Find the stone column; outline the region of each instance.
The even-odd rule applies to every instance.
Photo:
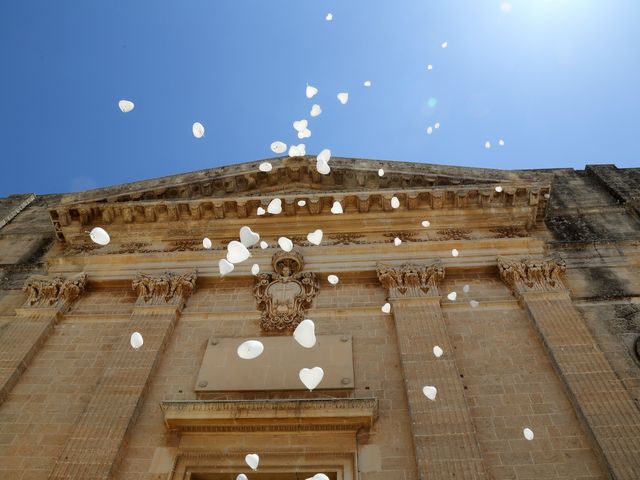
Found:
[[[474,427],[465,398],[462,383],[454,360],[441,309],[437,283],[444,278],[444,267],[438,262],[429,266],[407,265],[397,268],[379,265],[377,272],[381,284],[388,291],[394,317],[411,420],[414,445],[420,479],[486,479]],[[434,385],[438,391],[435,401],[431,401],[422,392],[424,385]],[[432,348],[438,344],[444,351],[442,358],[435,358]]]
[[[620,480],[640,479],[640,410],[610,366],[571,300],[568,289],[563,285],[560,276],[567,268],[562,260],[529,260],[513,261],[498,257],[498,265],[501,278],[519,297],[540,335],[557,372],[566,385],[575,409],[592,435],[599,448],[613,478]]]
[[[84,290],[86,283],[86,274],[83,273],[71,279],[66,280],[61,277],[52,278],[40,276],[35,276],[28,279],[22,289],[30,295],[24,305],[16,310],[16,318],[7,326],[6,330],[0,338],[0,405],[4,401],[39,349],[50,335],[61,314],[65,312],[72,303]]]
[[[139,274],[133,282],[133,287],[139,295],[130,320],[123,328],[110,359],[85,410],[78,420],[49,478],[58,480],[77,479],[105,480],[111,477],[119,461],[128,430],[134,423],[144,400],[145,393],[184,304],[195,288],[196,276],[195,271],[181,276],[169,272],[157,277]],[[144,345],[136,351],[130,345],[130,335],[137,331],[143,336]]]

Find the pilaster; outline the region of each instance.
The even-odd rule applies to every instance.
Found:
[[[29,295],[24,305],[16,310],[16,317],[7,327],[5,332],[0,338],[0,405],[4,401],[39,349],[44,343],[51,333],[60,316],[84,290],[87,277],[84,273],[70,279],[65,279],[59,276],[53,278],[41,276],[35,276],[28,279],[22,289]]]
[[[196,276],[195,271],[180,276],[170,272],[154,277],[140,273],[133,282],[133,288],[139,295],[130,319],[117,341],[112,355],[83,414],[79,418],[49,478],[58,480],[74,478],[84,478],[105,480],[111,477],[119,461],[128,430],[133,426],[138,415],[153,374],[185,303],[195,288]],[[144,345],[135,351],[130,345],[130,335],[135,331],[142,333]]]
[[[464,391],[453,356],[442,313],[437,285],[444,277],[444,267],[438,262],[428,266],[406,264],[399,268],[378,265],[377,273],[382,286],[387,289],[394,317],[412,425],[413,440],[420,479],[429,480],[458,478],[463,479],[482,479],[486,477],[472,421],[464,395]],[[436,401],[431,401],[422,392],[424,385],[434,385],[438,390]],[[433,348],[436,344],[444,350],[444,355],[438,359],[433,355]]]
[[[527,260],[513,261],[498,257],[498,265],[501,278],[519,297],[541,336],[553,364],[567,388],[575,408],[595,440],[613,478],[629,480],[640,478],[640,410],[623,384],[614,372],[581,317],[560,277],[566,270],[566,264],[560,260]]]

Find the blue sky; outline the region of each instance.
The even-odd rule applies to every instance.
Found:
[[[589,163],[615,163],[620,167],[639,166],[640,137],[640,2],[636,0],[510,0],[511,12],[503,11],[501,0],[384,1],[380,0],[249,0],[59,1],[5,0],[0,3],[0,196],[25,192],[48,193],[74,191],[271,157],[270,142],[305,143],[310,154],[330,147],[332,155],[497,168],[583,167]],[[311,139],[297,140],[292,121],[310,118]],[[123,98],[135,101],[136,109],[123,115],[116,105]],[[199,140],[190,133],[193,121],[204,123],[206,136]],[[312,101],[304,96],[307,81],[321,90]],[[308,112],[314,102],[321,104],[323,114],[312,120]],[[340,90],[350,92],[348,105],[341,105],[335,97]],[[425,129],[437,121],[442,126],[429,137]],[[335,16],[331,23],[324,19],[329,11]],[[365,80],[372,81],[372,88],[362,87]],[[488,139],[494,146],[488,150],[483,147]]]

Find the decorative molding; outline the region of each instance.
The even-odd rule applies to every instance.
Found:
[[[132,283],[132,288],[138,295],[136,305],[178,305],[182,306],[191,295],[195,289],[197,275],[195,269],[191,272],[181,275],[168,271],[158,277],[154,277],[139,272]]]
[[[284,332],[293,331],[304,318],[305,311],[311,306],[319,287],[315,272],[302,272],[304,265],[303,256],[294,250],[290,252],[278,251],[272,258],[272,265],[275,273],[264,273],[257,276],[254,291],[258,309],[262,311],[260,325],[261,329],[266,332]]]
[[[519,227],[513,226],[503,226],[490,229],[490,231],[496,234],[495,238],[521,238],[528,237],[529,233],[524,229]]]
[[[1,218],[0,219],[0,230],[5,226],[23,210],[33,202],[36,198],[36,194],[29,194],[24,196],[27,197],[18,205]]]
[[[560,259],[541,259],[537,260],[525,258],[520,260],[510,260],[503,257],[498,257],[497,260],[500,277],[506,285],[510,287],[514,292],[520,294],[532,292],[544,292],[565,291],[566,288],[562,282],[560,277],[566,270],[566,264],[564,260]]]
[[[445,229],[437,230],[437,234],[441,237],[442,240],[467,240],[471,239],[471,230],[454,228],[449,228]]]
[[[437,283],[444,279],[445,275],[445,269],[441,262],[437,261],[431,265],[425,266],[409,264],[405,264],[400,267],[393,267],[380,264],[377,265],[377,272],[378,278],[383,287],[389,291],[390,295],[397,297],[408,296],[406,297],[427,296],[438,296]]]
[[[328,235],[328,238],[333,241],[330,245],[341,245],[360,244],[364,244],[369,242],[361,239],[365,238],[365,234],[349,233],[337,233]]]
[[[376,398],[335,398],[331,399],[279,399],[257,400],[211,400],[189,401],[165,401],[160,404],[167,428],[183,431],[231,432],[302,431],[356,431],[362,428],[370,428],[376,420],[378,413],[378,402]]]
[[[34,276],[29,278],[23,287],[23,291],[27,293],[28,297],[25,303],[24,307],[54,307],[62,309],[68,307],[85,290],[87,279],[86,273],[82,273],[74,277],[66,280],[59,276],[52,278],[44,276]]]
[[[417,238],[418,232],[402,231],[393,231],[395,232],[384,233],[382,236],[390,240],[387,241],[393,242],[397,237],[404,242],[423,242],[429,240],[424,240]]]

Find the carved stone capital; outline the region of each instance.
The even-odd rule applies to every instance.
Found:
[[[500,276],[504,283],[512,289],[515,293],[520,294],[534,292],[547,292],[564,291],[566,288],[559,277],[566,271],[566,263],[561,259],[543,259],[535,260],[526,258],[519,260],[510,260],[503,257],[498,257],[497,261]]]
[[[62,310],[69,306],[84,290],[86,285],[87,277],[86,273],[82,273],[70,279],[65,279],[59,276],[52,278],[44,276],[34,276],[29,278],[22,289],[29,295],[25,305],[27,307],[52,307]]]
[[[191,272],[181,275],[168,271],[158,276],[150,276],[139,272],[132,283],[133,290],[137,292],[138,296],[136,305],[177,305],[181,307],[191,295],[195,289],[197,276],[195,269]]]
[[[303,272],[304,263],[302,255],[295,251],[288,252],[278,251],[272,258],[274,273],[264,273],[257,276],[254,292],[258,308],[261,312],[260,328],[265,332],[292,332],[304,318],[305,312],[311,306],[320,285],[314,272]]]
[[[435,296],[439,295],[437,287],[437,283],[444,279],[445,273],[444,267],[439,260],[431,265],[426,266],[409,264],[405,264],[399,267],[393,267],[380,264],[377,265],[377,272],[378,278],[383,287],[388,290],[390,295],[397,298],[406,297]]]

